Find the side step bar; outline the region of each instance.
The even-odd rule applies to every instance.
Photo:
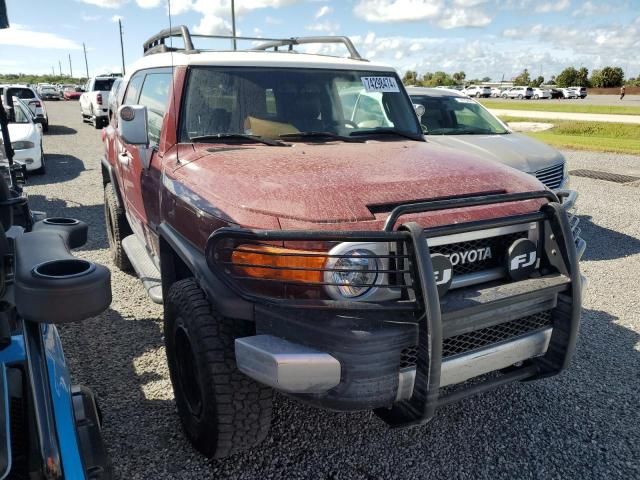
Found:
[[[128,257],[150,298],[154,303],[163,304],[162,291],[161,275],[148,253],[146,249],[133,233],[122,240],[122,245]]]

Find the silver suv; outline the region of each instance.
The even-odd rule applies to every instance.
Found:
[[[502,93],[502,98],[532,99],[533,95],[533,90],[531,87],[518,86],[510,88]]]

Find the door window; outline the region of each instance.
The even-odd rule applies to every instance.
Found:
[[[127,105],[137,104],[140,91],[140,86],[141,88],[145,75],[143,71],[134,75],[131,79],[127,88],[126,94],[122,105]]]
[[[166,109],[172,78],[172,73],[150,73],[146,75],[138,103],[147,107],[147,115],[148,129],[150,145],[154,146],[158,145],[164,116]]]

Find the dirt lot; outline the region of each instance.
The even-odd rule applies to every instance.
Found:
[[[218,462],[205,461],[185,442],[177,418],[165,360],[162,335],[162,308],[150,302],[137,278],[113,270],[113,304],[101,317],[60,329],[73,379],[93,387],[100,396],[105,420],[104,434],[116,469],[124,479],[282,478],[291,479],[405,479],[432,478],[455,479],[640,478],[640,280],[640,188],[575,177],[571,183],[580,192],[579,209],[588,249],[582,265],[589,282],[577,354],[570,369],[561,376],[537,382],[515,384],[443,409],[429,425],[408,430],[390,430],[370,413],[343,414],[312,409],[278,396],[272,430],[265,443],[254,451]],[[103,198],[99,162],[102,150],[99,132],[81,122],[78,103],[48,103],[52,132],[44,138],[48,172],[44,177],[32,177],[27,189],[34,209],[80,218],[90,224],[90,240],[79,255],[110,266],[103,216]],[[640,175],[640,157],[565,151],[571,168],[588,168]]]

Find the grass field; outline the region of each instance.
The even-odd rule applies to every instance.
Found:
[[[552,129],[541,132],[526,133],[532,137],[554,146],[595,151],[621,153],[640,155],[640,125],[598,122],[553,120],[548,122],[555,124]],[[540,119],[535,119],[508,117],[500,117],[506,123],[522,121],[531,122],[540,122]]]
[[[525,103],[516,101],[507,101],[496,99],[484,99],[480,101],[485,107],[493,109],[502,109],[532,111],[562,112],[579,113],[612,114],[640,115],[640,107],[634,106],[620,106],[592,105],[578,104],[579,100],[553,101],[540,100],[538,101],[532,100]]]

